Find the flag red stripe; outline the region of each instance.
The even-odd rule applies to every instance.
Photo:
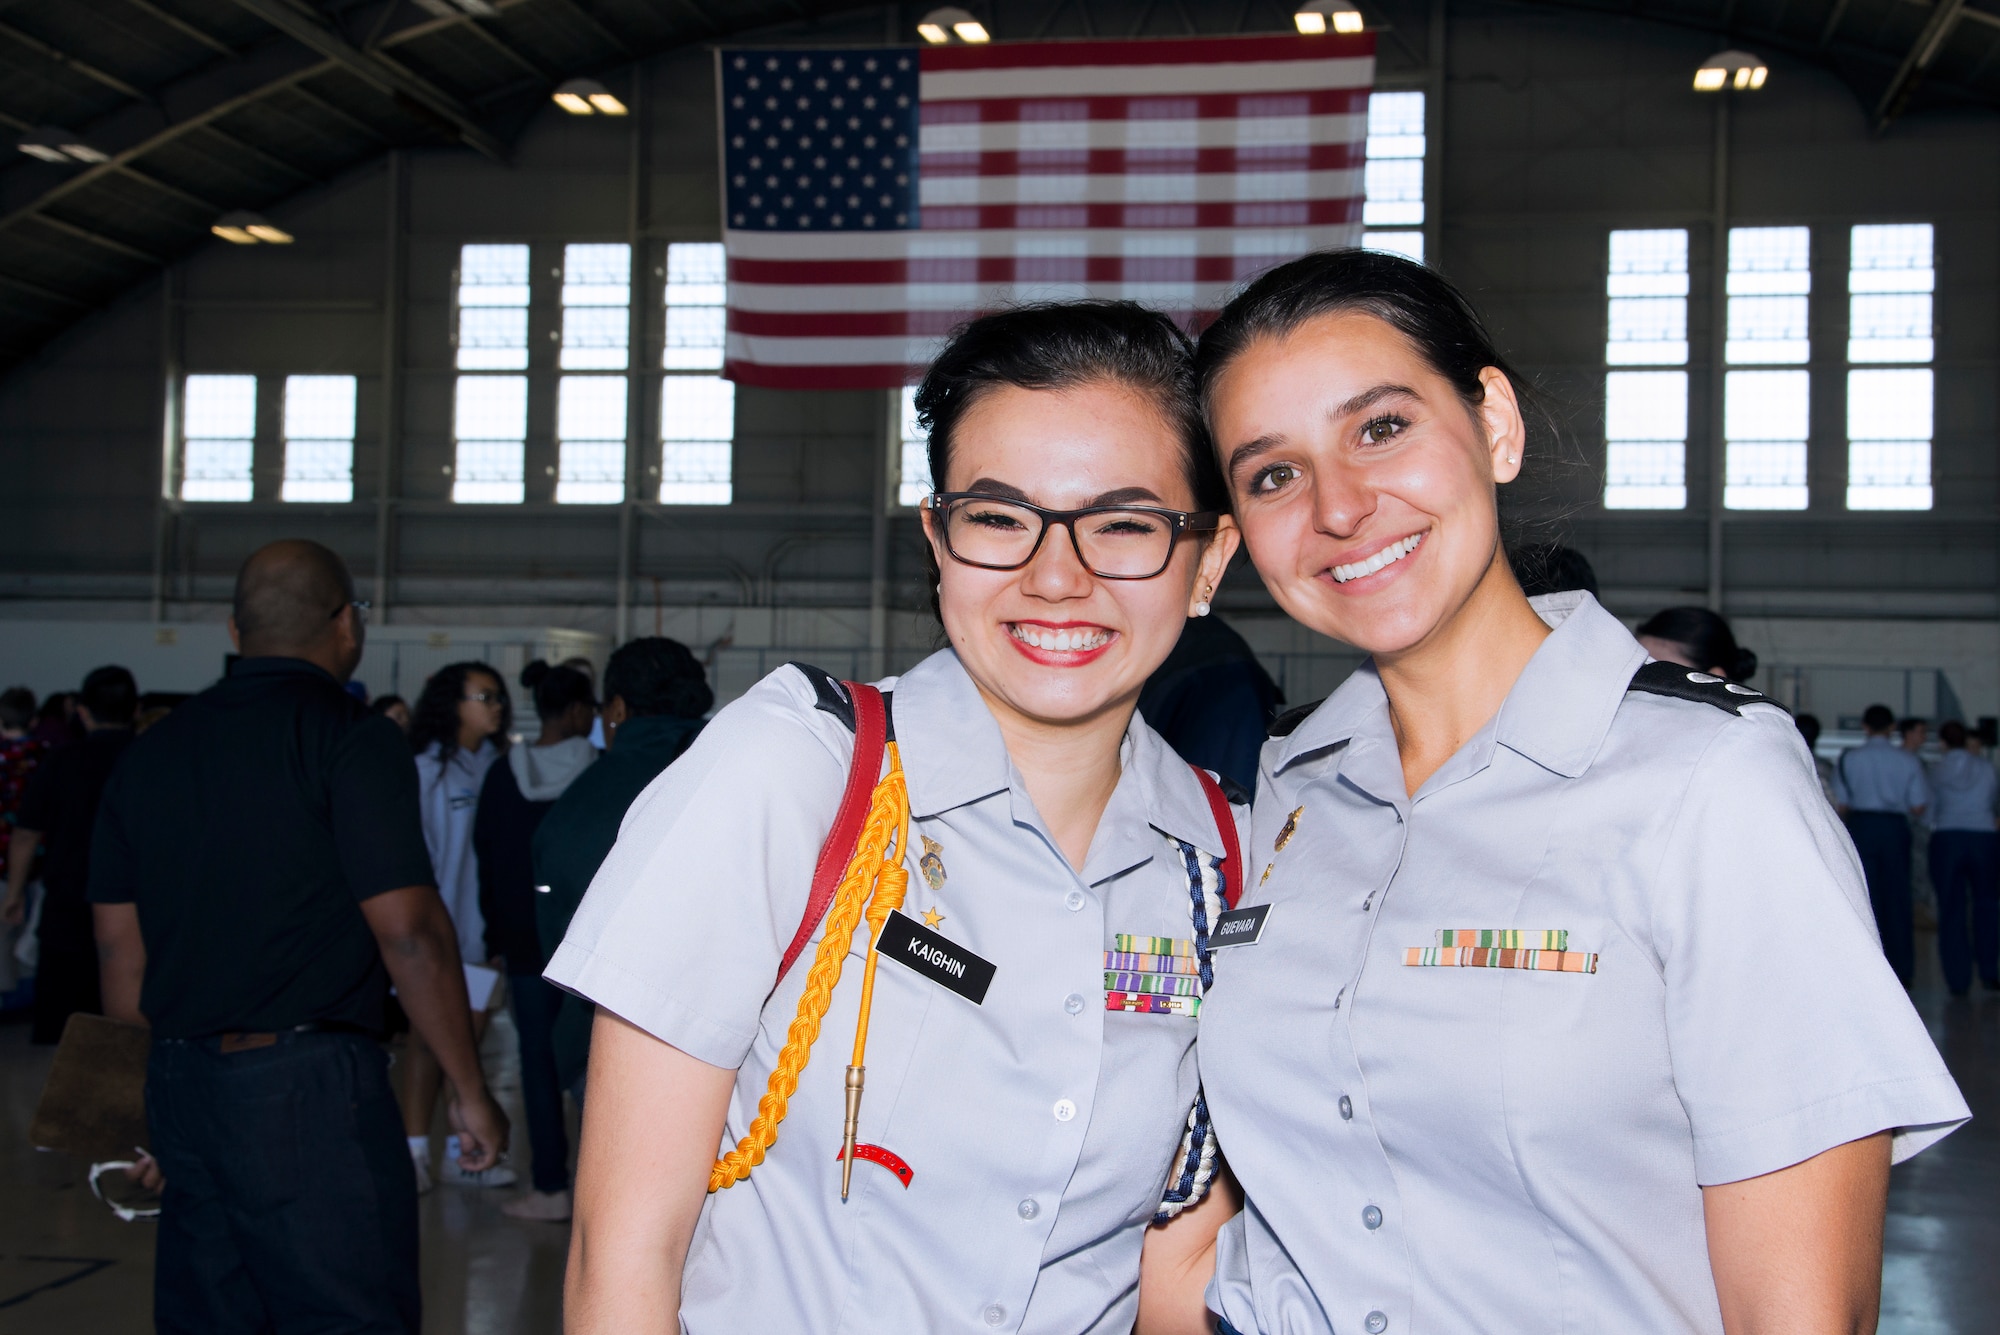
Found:
[[[922,367],[888,364],[801,366],[777,365],[731,360],[724,367],[723,375],[738,384],[781,389],[840,389],[893,388],[914,382],[921,374]]]
[[[1108,149],[954,152],[929,150],[919,157],[922,178],[1037,176],[1212,174],[1288,170],[1343,169],[1364,165],[1366,157],[1364,145],[1345,143],[1310,144],[1190,149]]]
[[[909,335],[944,336],[972,315],[968,310],[924,310],[849,312],[768,312],[731,309],[728,316],[728,330],[733,333],[782,337],[825,338]]]
[[[1023,120],[1023,109],[1034,108],[1045,116],[1051,105],[1060,105],[1068,113],[1060,121],[1129,121],[1136,106],[1153,112],[1170,106],[1176,114],[1170,119],[1249,119],[1306,115],[1365,114],[1371,89],[1364,87],[1287,90],[1262,88],[1227,94],[1135,94],[1087,97],[984,98],[959,101],[924,101],[919,108],[920,124],[1008,123]]]
[[[926,72],[1027,68],[1113,66],[1210,65],[1232,63],[1366,58],[1375,54],[1373,34],[1306,36],[1286,35],[1208,36],[1182,39],[1084,40],[929,46],[920,51],[920,68]]]
[[[802,287],[850,285],[901,285],[917,283],[1049,283],[1141,281],[1226,282],[1269,265],[1272,257],[1205,255],[1181,258],[1104,255],[1072,258],[994,255],[981,257],[830,261],[729,259],[728,278],[735,282]],[[1146,270],[1160,273],[1155,279]]]
[[[926,206],[920,211],[923,230],[1019,230],[1074,229],[1139,230],[1236,227],[1252,228],[1333,224],[1360,221],[1363,200],[1357,198],[1296,201],[1269,201],[1161,204],[1102,204]]]

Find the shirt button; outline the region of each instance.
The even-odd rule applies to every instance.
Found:
[[[1065,999],[1064,1008],[1069,1014],[1074,1015],[1081,1013],[1084,1008],[1085,1000],[1081,994],[1072,993]]]
[[[1072,889],[1065,898],[1065,905],[1072,912],[1080,911],[1085,906],[1086,898],[1081,891]]]
[[[1017,1207],[1017,1213],[1022,1220],[1026,1221],[1035,1219],[1039,1213],[1039,1205],[1033,1198],[1022,1200]]]
[[[1058,1122],[1067,1122],[1073,1119],[1077,1111],[1077,1107],[1072,1100],[1065,1098],[1056,1102],[1052,1110],[1053,1115]]]
[[[987,1306],[982,1313],[983,1321],[990,1327],[999,1327],[1006,1321],[1006,1309],[1002,1305],[995,1303]]]
[[[1342,1095],[1339,1099],[1338,1104],[1339,1114],[1343,1120],[1351,1120],[1353,1116],[1353,1106],[1350,1096]]]
[[[1366,1330],[1372,1335],[1381,1335],[1388,1328],[1388,1318],[1383,1312],[1376,1310],[1368,1313],[1364,1322]]]
[[[1383,1221],[1383,1215],[1379,1207],[1371,1204],[1365,1207],[1362,1212],[1362,1220],[1364,1227],[1370,1230],[1378,1229]]]

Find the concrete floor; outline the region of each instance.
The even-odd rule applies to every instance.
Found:
[[[1968,999],[1950,999],[1939,980],[1931,940],[1922,936],[1916,1002],[1978,1117],[1972,1124],[1894,1172],[1887,1230],[1881,1335],[1975,1335],[2000,1328],[2000,1135],[2000,994],[1976,990]],[[121,1223],[91,1197],[81,1167],[60,1156],[35,1153],[24,1135],[47,1067],[47,1051],[28,1046],[25,1024],[0,1026],[0,1335],[138,1335],[150,1329],[151,1226]],[[422,1200],[426,1335],[555,1335],[559,1328],[561,1274],[569,1236],[567,1225],[516,1224],[496,1209],[512,1191],[479,1191],[442,1186]],[[516,1160],[525,1160],[510,1028],[503,1016],[487,1038],[488,1068],[516,1124]]]

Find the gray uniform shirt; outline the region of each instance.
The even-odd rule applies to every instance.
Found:
[[[1996,798],[2000,798],[2000,777],[1989,760],[1962,748],[1949,750],[1930,768],[1930,790],[1936,803],[1929,814],[1932,827],[1937,830],[1995,832]]]
[[[1887,737],[1871,736],[1862,745],[1844,751],[1834,766],[1833,801],[1854,811],[1909,815],[1930,805],[1931,793],[1922,761]]]
[[[1746,705],[1740,715],[1704,703],[1626,690],[1647,655],[1587,594],[1534,599],[1554,630],[1522,673],[1495,719],[1408,797],[1381,679],[1365,666],[1290,736],[1267,743],[1253,823],[1250,900],[1272,904],[1260,942],[1220,952],[1201,1026],[1204,1081],[1219,1140],[1251,1203],[1223,1232],[1210,1304],[1242,1332],[1722,1332],[1699,1187],[1764,1174],[1888,1127],[1904,1160],[1969,1116],[1963,1100],[1880,951],[1853,847],[1824,801],[1797,729],[1775,705]],[[1568,951],[1594,955],[1595,973],[1409,964],[1409,947],[1436,947],[1439,929],[1568,930]]]
[[[688,1332],[977,1331],[1128,1332],[1134,1322],[1139,1253],[1196,1094],[1195,1018],[1106,1011],[1103,971],[1114,933],[1190,938],[1191,886],[1168,834],[1220,855],[1215,820],[1194,774],[1135,713],[1122,745],[1123,771],[1079,875],[1057,850],[1009,758],[995,722],[953,653],[945,650],[887,683],[914,819],[907,915],[942,914],[935,931],[996,966],[980,1006],[883,957],[875,984],[860,1139],[897,1153],[914,1172],[907,1189],[886,1169],[861,1161],[846,1205],[838,1193],[844,1074],[854,1032],[866,929],[860,932],[771,1156],[745,1181],[708,1197],[684,1271],[681,1323]],[[704,1062],[740,1070],[726,1121],[728,1147],[746,1132],[795,1012],[820,934],[773,994],[777,965],[805,910],[814,860],[834,816],[854,741],[795,669],[780,669],[721,712],[692,747],[636,799],[547,976]],[[919,864],[930,839],[944,880],[934,891]]]

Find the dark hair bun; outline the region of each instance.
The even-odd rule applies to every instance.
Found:
[[[1739,648],[1730,677],[1737,682],[1746,681],[1756,674],[1758,659],[1754,651],[1744,648]]]
[[[519,679],[522,686],[532,692],[551,670],[550,665],[544,660],[538,658],[528,663],[520,672]]]

